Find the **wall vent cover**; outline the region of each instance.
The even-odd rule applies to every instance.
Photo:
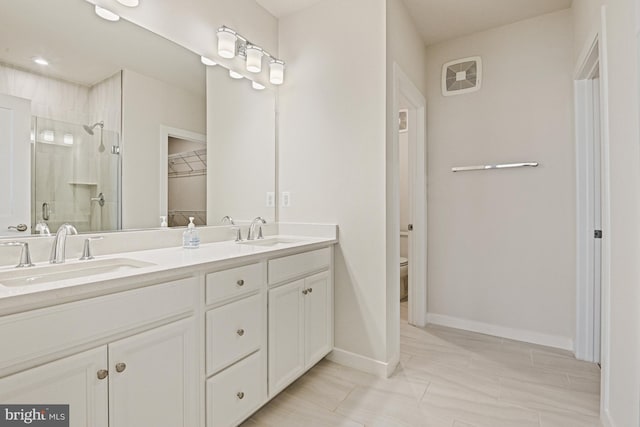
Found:
[[[451,96],[474,92],[480,90],[481,86],[482,68],[481,58],[477,56],[457,60],[449,62],[443,65],[442,76],[442,92],[444,96]]]

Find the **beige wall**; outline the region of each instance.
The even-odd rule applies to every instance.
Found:
[[[335,347],[380,361],[386,361],[385,232],[385,194],[381,190],[385,185],[385,4],[383,0],[325,0],[308,9],[280,19],[280,53],[287,62],[288,72],[286,84],[279,91],[279,190],[291,192],[292,207],[280,209],[279,220],[287,222],[324,222],[340,224],[340,242],[335,253]]]
[[[275,192],[276,144],[275,140],[276,112],[275,91],[266,89],[261,91],[254,90],[248,80],[231,79],[227,70],[221,67],[207,67],[207,135],[208,167],[207,184],[209,196],[207,202],[208,223],[212,225],[219,224],[222,217],[229,215],[236,220],[252,221],[256,216],[261,216],[270,223],[275,221],[275,208],[266,206],[266,192]]]
[[[160,127],[165,126],[205,134],[205,96],[200,97],[168,85],[162,82],[125,69],[123,75],[123,88],[122,197],[123,229],[136,228],[155,227],[159,225],[160,200],[159,185],[160,164],[168,160],[160,158]]]
[[[607,39],[606,48],[608,59],[609,116],[610,160],[610,241],[611,252],[610,283],[610,308],[611,316],[609,328],[610,344],[604,351],[603,370],[608,369],[609,383],[608,392],[606,381],[604,387],[606,396],[604,419],[607,424],[616,427],[637,426],[640,418],[639,408],[640,396],[640,327],[640,290],[638,284],[640,280],[640,240],[640,151],[638,145],[638,43],[636,38],[635,5],[633,0],[587,1],[574,1],[576,57],[599,26],[601,4],[607,5]],[[607,350],[610,356],[606,359]]]
[[[428,159],[429,182],[428,203],[428,313],[544,335],[553,342],[571,346],[575,331],[575,176],[572,107],[572,24],[570,10],[565,10],[431,46],[427,49]],[[444,98],[441,93],[441,66],[448,61],[478,55],[482,57],[484,78],[480,92]],[[515,162],[540,161],[539,168],[494,171],[451,173],[452,166]]]

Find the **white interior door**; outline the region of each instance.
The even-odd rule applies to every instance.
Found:
[[[30,108],[30,100],[0,94],[0,201],[0,237],[26,235],[30,234]],[[21,224],[27,225],[27,229],[20,231],[16,228]]]
[[[593,183],[593,227],[594,231],[593,262],[593,314],[593,352],[594,362],[600,363],[601,331],[601,282],[602,260],[602,235],[597,236],[598,231],[602,234],[602,210],[601,195],[602,191],[601,166],[601,126],[600,119],[601,115],[600,102],[600,78],[594,78],[591,82],[593,88],[592,92],[593,100]]]

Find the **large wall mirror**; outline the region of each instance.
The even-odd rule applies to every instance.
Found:
[[[197,224],[217,225],[224,214],[248,221],[258,215],[274,221],[276,208],[267,205],[267,196],[275,191],[275,93],[271,90],[255,91],[248,80],[231,80],[227,70],[219,67],[206,68],[195,53],[123,19],[117,22],[108,22],[96,16],[92,4],[81,0],[0,0],[0,184],[0,237],[20,237],[32,233],[40,233],[45,224],[53,233],[61,223],[72,223],[81,233],[159,227],[161,214],[167,215],[168,225],[185,226],[188,216],[194,216]]]

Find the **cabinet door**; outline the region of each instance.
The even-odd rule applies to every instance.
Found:
[[[328,272],[324,272],[309,277],[304,280],[304,288],[308,293],[304,295],[305,317],[305,344],[304,348],[305,360],[305,369],[309,368],[315,364],[325,356],[331,350],[332,344],[332,326],[331,315],[332,299],[331,284]]]
[[[198,415],[198,365],[200,361],[197,350],[195,319],[190,318],[166,325],[110,344],[108,353],[110,370],[109,395],[109,409],[110,427],[138,427],[143,426],[166,427],[192,427],[199,424]]]
[[[98,371],[107,369],[107,348],[104,346],[65,358],[0,379],[0,403],[5,404],[33,404],[37,405],[60,404],[69,404],[70,427],[108,427],[108,376],[102,380],[98,378]]]
[[[268,348],[269,354],[268,362],[269,366],[269,395],[272,397],[294,380],[303,372],[305,366],[304,359],[304,302],[303,295],[304,279],[269,290],[269,344]]]

